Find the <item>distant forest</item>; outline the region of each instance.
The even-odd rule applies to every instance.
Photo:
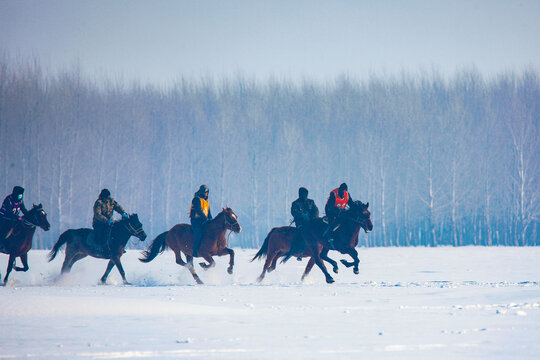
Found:
[[[138,213],[149,236],[148,241],[177,223],[189,222],[188,212],[193,194],[201,184],[209,185],[211,210],[215,216],[227,205],[237,213],[244,232],[229,237],[230,246],[258,247],[272,227],[290,224],[290,204],[296,199],[300,185],[308,188],[322,215],[329,192],[346,181],[353,199],[370,203],[374,232],[360,235],[360,246],[518,245],[540,245],[540,80],[537,68],[505,73],[487,78],[475,70],[465,70],[448,77],[433,72],[376,76],[359,79],[345,75],[328,82],[275,80],[262,81],[240,76],[226,79],[180,79],[167,88],[120,81],[91,81],[76,67],[56,75],[45,72],[37,61],[0,60],[0,191],[3,199],[16,184],[26,187],[25,204],[42,203],[53,227],[50,232],[37,231],[33,248],[49,248],[63,230],[91,226],[93,204],[102,188],[109,188],[114,198],[130,213]]]

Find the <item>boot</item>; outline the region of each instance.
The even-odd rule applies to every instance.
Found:
[[[332,227],[328,227],[323,234],[323,239],[327,241],[329,244],[332,250],[335,250],[333,235],[333,231],[330,230],[331,228]]]

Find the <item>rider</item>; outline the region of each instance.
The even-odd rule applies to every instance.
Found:
[[[115,211],[122,215],[123,220],[124,219],[128,218],[128,214],[124,210],[111,196],[109,189],[103,189],[100,194],[98,199],[95,201],[93,209],[94,211],[93,223],[92,223],[96,236],[97,242],[106,243],[108,242],[113,222],[113,212]]]
[[[194,195],[191,206],[190,213],[190,217],[192,229],[194,234],[193,253],[193,257],[198,257],[198,251],[202,237],[202,225],[208,220],[212,219],[208,198],[209,190],[206,185],[201,185],[198,191]]]
[[[24,189],[20,186],[15,186],[12,191],[12,193],[5,198],[2,205],[0,209],[0,241],[5,239],[8,234],[15,226],[17,222],[23,218],[20,215],[21,210],[25,216],[28,212],[24,204],[23,199]]]
[[[340,224],[336,221],[341,212],[347,208],[347,206],[350,206],[353,201],[348,192],[348,187],[346,183],[342,183],[339,188],[337,188],[331,191],[329,197],[325,206],[325,211],[329,226],[328,227],[324,234],[324,237],[329,243],[332,248],[335,249],[334,245],[333,232],[338,229]]]
[[[319,217],[319,211],[315,203],[312,199],[308,199],[308,191],[305,187],[300,187],[298,191],[299,198],[292,203],[291,208],[291,213],[294,219],[295,226],[299,230],[295,232],[294,240],[293,240],[296,246],[292,245],[297,249],[302,248],[302,237],[304,234],[306,229],[309,225],[311,220]],[[297,259],[300,261],[302,260],[302,255],[300,254]]]

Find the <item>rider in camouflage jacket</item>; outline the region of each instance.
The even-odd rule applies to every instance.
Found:
[[[96,232],[96,240],[104,242],[103,236],[105,232],[108,238],[113,221],[112,219],[114,210],[123,216],[124,218],[128,216],[122,207],[111,197],[111,192],[107,189],[103,189],[95,203],[93,208],[94,212],[93,223],[93,227]]]

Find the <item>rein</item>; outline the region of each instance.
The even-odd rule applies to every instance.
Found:
[[[229,239],[231,234],[233,231],[232,229],[228,228],[227,227],[228,224],[231,228],[236,225],[240,226],[239,225],[238,220],[234,220],[236,221],[232,223],[227,220],[227,216],[224,216],[225,228],[227,230],[229,230],[229,232],[227,235],[227,241],[226,239],[227,244],[229,243]]]
[[[30,228],[34,228],[40,225],[36,224],[35,224],[30,221],[25,218],[27,217],[23,217],[22,221],[23,225],[24,225]],[[37,223],[37,219],[36,214],[33,214],[34,219]]]
[[[127,222],[123,224],[128,232],[133,236],[137,237],[138,240],[137,240],[132,243],[136,246],[139,245],[141,241],[137,236],[138,235],[142,232],[144,231],[142,227],[140,229],[136,229],[128,222],[130,221],[125,221]]]

